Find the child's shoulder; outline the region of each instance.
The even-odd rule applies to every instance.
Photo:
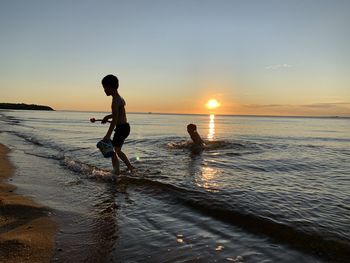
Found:
[[[125,100],[122,98],[124,97],[118,96],[114,98],[113,99],[113,104],[117,105],[118,106],[125,106],[126,104]]]

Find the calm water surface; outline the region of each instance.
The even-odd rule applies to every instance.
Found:
[[[243,117],[237,116],[129,114],[131,133],[123,148],[137,170],[133,175],[126,172],[116,181],[111,181],[111,161],[102,157],[95,144],[106,134],[107,126],[88,122],[91,117],[103,117],[104,113],[73,112],[0,111],[0,142],[12,148],[11,159],[18,168],[13,180],[19,191],[32,196],[49,207],[63,226],[57,236],[57,244],[63,251],[56,253],[54,261],[63,262],[69,258],[78,262],[187,262],[347,262],[350,249],[350,119],[342,118]],[[188,123],[195,123],[200,134],[206,142],[207,147],[201,154],[192,154],[186,127]]]

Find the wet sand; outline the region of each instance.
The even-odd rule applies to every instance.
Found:
[[[0,262],[14,263],[23,262],[50,262],[52,256],[54,251],[54,235],[57,229],[57,224],[48,217],[49,212],[47,209],[36,203],[27,197],[15,194],[15,187],[5,182],[14,172],[14,168],[7,158],[8,149],[0,143]]]

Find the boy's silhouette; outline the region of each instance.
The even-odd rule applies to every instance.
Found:
[[[132,171],[134,167],[130,163],[128,158],[121,150],[122,147],[125,140],[129,135],[130,131],[130,126],[127,121],[125,108],[126,104],[124,99],[120,95],[118,92],[119,85],[119,81],[117,77],[113,75],[106,75],[102,80],[102,84],[104,91],[107,96],[112,96],[112,103],[111,107],[112,111],[112,114],[108,115],[103,118],[102,123],[106,123],[110,119],[112,119],[108,130],[106,134],[103,139],[105,141],[109,141],[111,137],[114,127],[115,131],[113,138],[112,143],[114,147],[115,151],[112,156],[113,173],[117,175],[120,173],[119,162],[118,157],[124,162],[130,171]]]
[[[191,148],[191,150],[193,153],[197,153],[201,152],[204,148],[205,144],[204,142],[197,131],[197,126],[194,124],[191,124],[187,125],[187,130],[190,135],[191,138],[193,142],[193,144]]]

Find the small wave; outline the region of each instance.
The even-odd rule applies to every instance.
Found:
[[[206,141],[206,146],[209,150],[222,149],[229,149],[242,150],[251,149],[252,147],[251,143],[245,142],[240,143],[240,142],[219,141],[218,141],[208,141],[207,143]]]
[[[190,149],[193,144],[191,141],[180,141],[176,142],[170,142],[166,144],[166,147],[169,149]]]
[[[255,154],[263,152],[264,146],[259,144],[247,141],[232,141],[218,140],[216,141],[206,141],[205,144],[204,151],[209,152],[216,152],[223,149],[222,153],[228,156],[239,156],[247,154]],[[173,150],[192,150],[193,145],[193,141],[185,140],[180,141],[170,142],[166,144],[166,148]]]
[[[61,162],[62,165],[66,167],[70,170],[79,174],[84,175],[88,178],[100,179],[108,181],[113,181],[114,179],[114,175],[109,171],[92,166],[72,159],[68,157],[65,157]]]
[[[246,211],[218,199],[216,195],[205,193],[199,190],[182,188],[174,185],[161,182],[146,178],[141,178],[125,176],[121,180],[137,186],[149,188],[154,192],[159,192],[159,197],[163,199],[166,194],[166,198],[173,199],[202,213],[242,228],[249,232],[269,237],[273,239],[309,253],[313,253],[334,262],[345,262],[350,248],[350,244],[344,240],[325,237],[316,230],[307,230],[298,228],[296,225],[290,225],[279,222],[272,218],[261,216],[251,211]]]
[[[131,178],[127,176],[131,173],[127,170],[121,171],[119,176],[114,175],[112,172],[105,169],[103,169],[75,160],[69,157],[64,157],[61,161],[61,165],[70,170],[89,179],[93,179],[100,180],[108,182],[115,181],[124,181],[129,179],[131,181],[136,178],[143,180],[144,176],[152,176],[153,179],[155,179],[162,173],[158,170],[153,170],[141,168],[138,168],[132,173],[133,177]],[[147,181],[152,183],[154,181]],[[158,186],[157,182],[154,183]]]
[[[20,120],[12,116],[7,116],[3,114],[1,114],[1,117],[7,122],[14,125],[18,125],[20,122]]]
[[[26,154],[42,158],[56,160],[60,161],[60,160],[64,159],[64,155],[62,154],[57,155],[43,154],[36,153],[25,151]]]
[[[44,146],[44,144],[37,139],[29,135],[23,133],[17,132],[10,132],[15,135],[16,135],[16,136],[21,138],[30,143],[34,144],[38,146]]]
[[[216,141],[205,141],[205,149],[209,150],[222,149],[246,149],[251,147],[251,145],[247,143],[232,142],[220,140]],[[167,143],[167,148],[172,149],[189,149],[192,147],[193,143],[192,141],[186,140],[181,140],[183,141],[171,142]]]
[[[22,132],[12,131],[8,131],[9,133],[14,135],[25,140],[25,141],[40,147],[46,148],[46,150],[53,151],[57,151],[61,153],[65,152],[68,149],[65,149],[60,146],[54,142],[48,139],[40,139],[31,134],[29,134]],[[44,157],[46,156],[42,155],[38,157]],[[58,159],[63,158],[61,157],[57,157]],[[55,159],[55,157],[51,158],[54,159]]]

